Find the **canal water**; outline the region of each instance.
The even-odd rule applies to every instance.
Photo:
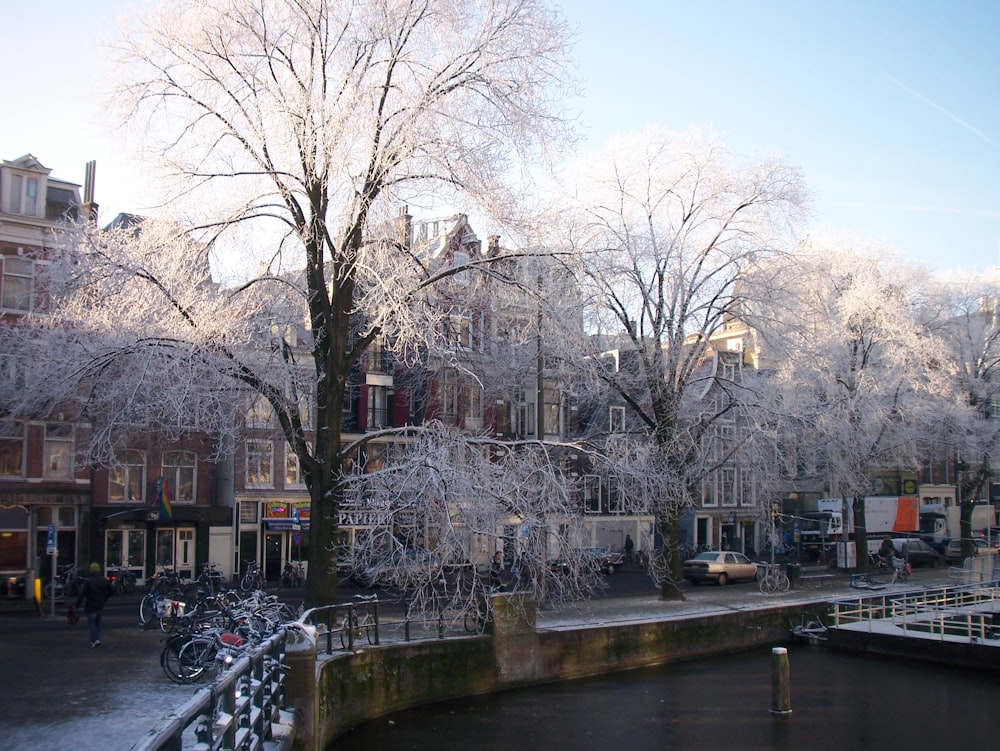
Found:
[[[993,746],[1000,724],[994,717],[1000,702],[1000,681],[995,674],[970,672],[948,667],[831,652],[817,646],[789,646],[792,713],[772,716],[772,664],[771,649],[494,694],[421,707],[371,721],[338,738],[327,751],[424,751],[563,751],[896,751]]]

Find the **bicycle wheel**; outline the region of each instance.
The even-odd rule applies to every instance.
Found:
[[[51,599],[62,600],[65,596],[65,588],[62,582],[58,581],[46,583],[44,590],[44,595],[46,599]]]
[[[790,587],[790,580],[787,575],[783,571],[777,576],[777,589],[783,592],[789,591]]]
[[[145,626],[151,623],[156,614],[156,607],[157,599],[156,594],[150,593],[144,596],[140,603],[139,615],[140,625]]]
[[[768,572],[759,581],[759,589],[764,594],[773,594],[777,588],[777,583],[774,575]]]
[[[218,648],[214,639],[202,638],[193,639],[182,646],[178,653],[178,668],[177,673],[183,683],[193,683],[203,677],[207,669],[213,664]]]
[[[166,644],[161,652],[160,659],[161,667],[168,678],[173,682],[182,684],[187,682],[183,677],[180,667],[179,654],[180,650],[188,643],[190,637],[184,636],[177,636],[167,640]]]
[[[485,633],[486,619],[486,615],[482,606],[478,606],[467,610],[464,619],[464,625],[467,632],[481,634]]]

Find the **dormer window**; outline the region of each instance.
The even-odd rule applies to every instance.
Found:
[[[39,216],[39,178],[15,173],[11,173],[9,189],[7,200],[7,213],[33,217]]]

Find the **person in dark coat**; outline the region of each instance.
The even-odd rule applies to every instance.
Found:
[[[87,619],[90,639],[92,648],[100,645],[100,632],[102,613],[106,601],[112,596],[113,592],[110,582],[102,575],[100,564],[93,562],[90,566],[90,574],[84,581],[82,589],[76,601],[76,608],[83,606]]]

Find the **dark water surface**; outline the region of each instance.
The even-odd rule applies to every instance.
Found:
[[[771,715],[771,649],[750,653],[494,694],[421,707],[371,721],[336,740],[327,751],[421,750],[508,751],[539,749],[546,751],[722,751],[790,750],[801,751],[923,751],[995,746],[1000,728],[1000,676],[903,661],[847,655],[812,646],[789,646],[792,714],[783,716]]]

